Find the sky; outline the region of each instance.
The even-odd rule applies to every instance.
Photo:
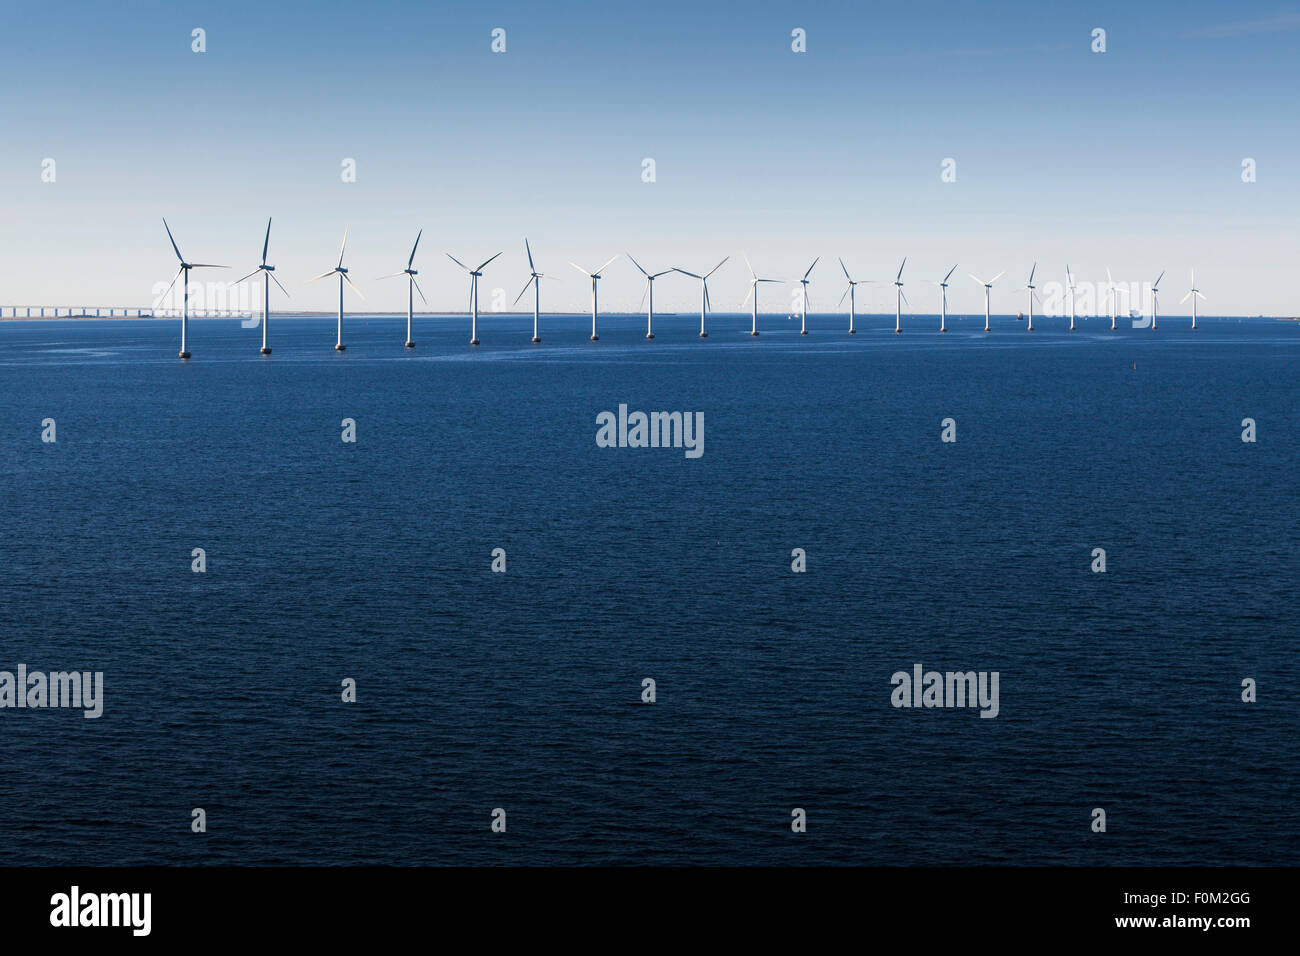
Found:
[[[1021,287],[1035,261],[1040,292],[1064,281],[1067,262],[1080,284],[1148,283],[1165,270],[1160,311],[1176,315],[1194,267],[1206,315],[1300,315],[1293,271],[1300,195],[1297,69],[1300,65],[1300,3],[1134,2],[624,2],[222,3],[8,4],[0,49],[0,304],[149,306],[177,267],[161,221],[165,215],[189,260],[231,264],[231,273],[193,274],[196,282],[236,279],[258,265],[267,217],[274,217],[269,257],[293,298],[272,307],[326,311],[337,306],[337,283],[305,281],[335,265],[344,228],[350,229],[346,265],[366,297],[348,310],[404,310],[405,284],[377,277],[403,269],[418,229],[424,231],[415,265],[432,309],[465,311],[469,282],[445,253],[473,265],[500,251],[479,286],[482,309],[509,306],[528,278],[525,235],[544,273],[543,310],[587,310],[591,283],[568,263],[592,269],[619,253],[600,284],[601,312],[636,311],[645,284],[625,253],[652,269],[706,270],[732,256],[709,284],[714,310],[738,311],[749,286],[744,254],[761,276],[796,279],[818,255],[810,289],[813,311],[833,311],[845,286],[839,256],[856,278],[887,281],[858,288],[859,311],[894,311],[892,280],[904,255],[909,311],[938,313],[936,281],[957,263],[948,299],[951,313],[982,313],[983,289],[968,277],[1008,272],[993,289],[993,312],[1023,309]],[[698,309],[698,283],[674,274],[655,283],[657,310]],[[793,286],[763,286],[763,311],[792,311]],[[505,52],[492,52],[493,30],[505,30]],[[806,51],[793,51],[793,30],[805,30]],[[1105,53],[1092,51],[1096,28],[1105,29]],[[204,30],[205,52],[193,52],[193,30]],[[1244,160],[1254,160],[1255,182],[1242,182]],[[654,160],[654,182],[643,181],[644,160]],[[942,180],[947,159],[955,162],[956,181]],[[344,182],[345,161],[355,162],[355,182]]]

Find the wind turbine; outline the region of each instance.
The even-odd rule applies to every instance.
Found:
[[[1005,274],[1005,270],[990,280],[985,282],[972,274],[968,273],[973,280],[983,285],[985,290],[985,313],[986,319],[984,331],[987,333],[990,332],[990,299],[991,287],[1001,276]]]
[[[470,299],[472,322],[470,346],[479,346],[476,330],[478,312],[477,281],[482,275],[482,271],[487,265],[501,254],[500,252],[481,263],[476,269],[471,269],[447,252],[449,258],[469,274],[471,281]]]
[[[901,264],[894,284],[896,287],[896,324],[895,333],[901,333],[901,305],[905,298],[902,291],[904,285],[901,281],[901,275],[907,261],[906,256]]]
[[[536,272],[534,261],[531,255],[531,249],[526,237],[525,242],[530,269],[530,277],[516,299],[515,305],[532,284],[534,288],[534,322],[532,343],[540,343],[538,325],[540,305],[540,279],[554,277]]]
[[[1108,295],[1110,299],[1111,311],[1111,331],[1116,331],[1116,294],[1125,290],[1118,290],[1113,281],[1111,270],[1107,266],[1108,288]]]
[[[1157,329],[1158,309],[1158,286],[1165,272],[1163,271],[1152,286],[1152,322],[1151,327],[1153,332]]]
[[[701,310],[701,325],[699,337],[704,338],[708,337],[706,326],[706,314],[710,304],[708,295],[707,280],[729,259],[729,255],[723,259],[714,269],[703,275],[695,274],[674,266],[674,271],[699,279],[702,287]]]
[[[597,284],[601,277],[601,272],[609,265],[618,258],[617,254],[593,272],[588,272],[571,261],[569,264],[579,271],[591,278],[592,282],[592,328],[591,341],[598,341],[597,326]]]
[[[946,333],[946,291],[948,287],[948,280],[957,267],[956,263],[942,281],[933,284],[941,288],[941,324],[940,333]]]
[[[651,340],[655,338],[652,327],[653,319],[653,281],[676,270],[670,269],[653,274],[648,273],[629,253],[628,258],[645,277],[647,281],[646,291],[643,295],[643,303],[648,299],[647,323],[646,339]]]
[[[855,289],[857,284],[865,284],[873,280],[852,280],[841,257],[839,261],[848,283],[845,292],[837,306],[842,305],[845,297],[849,298],[850,307],[849,314],[849,334],[856,334],[855,323]]]
[[[193,268],[229,268],[228,266],[211,264],[195,263],[189,263],[183,258],[164,218],[164,225],[180,265],[170,284],[159,299],[165,298],[178,277],[184,275],[183,286],[182,339],[179,358],[187,360],[192,356],[187,347],[189,282],[188,280],[189,270]]]
[[[1032,319],[1032,311],[1035,295],[1035,291],[1036,287],[1033,283],[1033,278],[1036,271],[1036,261],[1031,268],[1031,273],[1026,286],[1018,289],[1015,291],[1028,291],[1028,327],[1027,331],[1033,332]]]
[[[239,280],[236,285],[241,284],[261,272],[264,276],[264,307],[262,321],[262,343],[259,354],[270,355],[272,350],[267,343],[267,328],[269,317],[269,287],[272,280],[278,285],[286,296],[290,296],[287,290],[274,275],[275,266],[267,264],[271,218],[268,218],[268,223],[260,265],[255,270]]]
[[[1073,276],[1067,263],[1066,267],[1067,275],[1067,288],[1070,298],[1070,322],[1069,331],[1075,331],[1075,285]]]
[[[752,315],[751,336],[758,336],[757,323],[757,285],[760,283],[778,283],[783,280],[757,277],[747,257],[745,257],[745,261],[748,268],[751,273],[751,278],[750,291],[747,295],[745,301],[749,301],[750,297],[753,296],[752,311]],[[742,309],[744,303],[742,300]]]
[[[798,280],[802,285],[801,306],[802,315],[801,318],[801,335],[808,335],[806,327],[807,310],[809,299],[808,294],[809,276],[817,263],[820,257],[816,257],[802,279]]]
[[[422,228],[418,233],[410,255],[407,268],[399,272],[381,277],[382,278],[391,278],[405,275],[408,279],[408,316],[405,346],[408,349],[415,349],[415,344],[412,339],[413,295],[418,291],[423,302],[427,305],[427,301],[419,287],[415,277],[419,274],[417,270],[412,269],[414,256],[422,234]]]
[[[1181,304],[1191,298],[1192,302],[1192,329],[1196,330],[1197,311],[1196,298],[1205,299],[1203,295],[1196,287],[1193,268],[1191,275],[1191,289],[1180,301]]]
[[[346,346],[342,343],[341,333],[343,314],[343,294],[345,281],[360,298],[365,299],[363,295],[348,276],[348,270],[342,265],[347,239],[347,227],[345,230],[338,265],[334,268],[310,280],[307,284],[323,279],[335,274],[339,275],[339,299],[337,333],[335,350],[340,352],[345,350]]]

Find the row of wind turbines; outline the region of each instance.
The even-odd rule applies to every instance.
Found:
[[[646,339],[654,339],[654,281],[674,272],[699,280],[701,289],[699,337],[708,338],[707,315],[711,308],[707,281],[731,258],[727,256],[709,271],[697,273],[678,267],[650,273],[628,253],[628,258],[647,281],[640,304],[648,303]],[[742,304],[751,303],[751,336],[758,336],[758,286],[767,283],[800,283],[801,335],[807,335],[810,278],[821,257],[816,257],[799,280],[757,276],[747,258],[745,262],[751,276],[750,289]],[[164,217],[163,223],[180,267],[160,299],[184,276],[180,358],[189,360],[188,331],[189,273],[191,269],[226,268],[230,266],[188,262],[182,255]],[[288,296],[288,291],[275,275],[275,266],[267,263],[271,222],[269,218],[259,265],[235,284],[240,284],[262,274],[264,286],[261,354],[269,356],[268,330],[271,282]],[[340,286],[335,350],[343,352],[346,348],[342,340],[345,285],[364,299],[343,263],[347,246],[346,227],[336,266],[307,281],[307,285],[336,275]],[[405,348],[416,348],[411,334],[416,293],[427,306],[427,301],[418,283],[414,262],[423,230],[418,232],[405,268],[380,279],[404,277],[408,280],[408,308]],[[517,304],[531,287],[533,294],[533,343],[539,343],[540,292],[541,280],[556,278],[538,271],[528,241],[524,238],[530,276],[513,303]],[[487,266],[503,253],[499,252],[472,269],[448,252],[448,257],[470,277],[471,346],[477,346],[478,282]],[[592,272],[574,263],[569,264],[591,280],[591,341],[598,341],[598,284],[604,270],[620,257],[616,255]],[[853,279],[842,258],[838,260],[847,283],[836,309],[848,299],[849,334],[856,334],[856,286],[880,281]],[[896,292],[896,333],[901,333],[902,304],[907,303],[902,277],[907,261],[905,256],[893,282]],[[1116,284],[1107,268],[1107,293],[1110,305],[1111,331],[1116,331],[1117,297],[1132,294]],[[1015,290],[1027,292],[1028,331],[1033,331],[1033,311],[1035,300],[1041,305],[1034,282],[1036,262],[1025,285]],[[955,264],[942,280],[930,282],[940,289],[940,333],[946,333],[947,293]],[[987,282],[970,273],[970,278],[985,288],[985,332],[991,332],[991,288],[1005,274],[1005,270]],[[1196,287],[1193,271],[1191,288],[1179,303],[1192,302],[1192,330],[1197,328],[1197,300],[1206,298]],[[1067,264],[1066,272],[1071,332],[1076,330],[1074,277]],[[1164,271],[1152,286],[1152,330],[1157,327],[1159,285]]]

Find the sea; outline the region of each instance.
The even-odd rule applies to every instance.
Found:
[[[261,331],[231,319],[190,322],[188,363],[180,361],[178,320],[2,321],[0,331],[0,670],[102,672],[102,716],[74,708],[0,706],[0,863],[7,865],[1300,865],[1300,658],[1297,654],[1300,325],[1261,319],[1161,317],[1158,330],[1038,317],[1032,334],[1012,316],[954,316],[941,336],[937,318],[861,316],[851,337],[845,316],[771,316],[713,315],[701,340],[698,315],[658,316],[649,342],[643,316],[602,316],[595,344],[587,315],[543,315],[540,344],[530,344],[532,316],[483,316],[472,349],[467,316],[416,316],[413,350],[406,350],[404,317],[344,316],[346,352],[336,353],[334,316],[271,316],[269,358],[258,355]],[[598,418],[621,409],[702,415],[702,450],[601,446]],[[894,674],[922,671],[998,674],[997,716],[975,707],[897,707]]]

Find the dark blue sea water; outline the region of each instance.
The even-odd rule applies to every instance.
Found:
[[[945,337],[928,317],[893,335],[893,316],[866,318],[851,339],[841,317],[813,316],[806,339],[781,315],[752,341],[746,316],[713,316],[707,342],[697,339],[698,317],[660,318],[648,344],[642,319],[605,317],[595,345],[585,316],[543,317],[542,346],[528,345],[532,317],[485,317],[472,351],[465,317],[417,318],[415,353],[403,350],[404,319],[348,317],[340,356],[331,317],[272,320],[272,358],[258,357],[260,332],[229,320],[191,323],[192,362],[179,362],[176,321],[0,322],[0,669],[104,671],[104,716],[89,721],[73,710],[0,710],[0,862],[51,864],[1300,864],[1297,611],[1300,326],[1268,321],[1162,319],[1159,332],[1039,319],[1032,337],[1013,319],[965,318]],[[924,668],[1000,672],[1000,715],[891,707],[892,673]],[[597,448],[595,415],[618,407],[705,412],[705,452]],[[640,704],[642,678],[656,679],[658,703]],[[791,808],[807,809],[808,832],[791,833]],[[508,833],[489,832],[494,807],[507,809]],[[943,418],[957,420],[957,444],[939,442]],[[1092,548],[1107,550],[1108,573],[1091,573]],[[791,573],[791,549],[807,549],[807,573]],[[1092,808],[1107,810],[1107,833],[1090,832]],[[57,444],[40,441],[42,419],[57,420]],[[208,833],[190,832],[194,807],[206,809]],[[341,442],[341,419],[356,419],[357,443]],[[342,679],[357,680],[358,702],[340,701]],[[1241,702],[1245,677],[1258,681],[1258,703]],[[488,570],[496,547],[507,550],[507,573]],[[1240,440],[1245,417],[1257,421],[1258,442]],[[195,547],[206,549],[207,572],[190,571]]]

